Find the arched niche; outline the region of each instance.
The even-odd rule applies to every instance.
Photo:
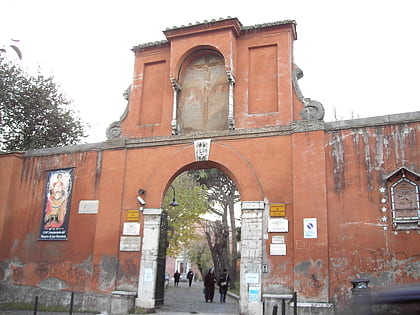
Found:
[[[176,110],[176,114],[179,134],[188,134],[203,131],[218,131],[230,129],[228,120],[229,112],[229,90],[230,86],[225,66],[225,61],[222,55],[215,50],[206,48],[198,50],[190,54],[183,62],[180,68],[178,81],[180,86],[180,91],[178,97],[178,105]]]

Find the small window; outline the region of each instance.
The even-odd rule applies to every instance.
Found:
[[[389,176],[388,176],[391,198],[392,216],[393,228],[396,230],[407,230],[420,229],[420,212],[419,189],[419,175],[405,168],[401,168]]]

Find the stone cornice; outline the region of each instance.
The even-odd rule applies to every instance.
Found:
[[[203,32],[214,31],[214,30],[231,28],[238,37],[241,34],[253,33],[263,31],[270,28],[280,27],[286,25],[292,25],[293,34],[293,38],[297,39],[296,30],[296,20],[286,20],[252,25],[250,26],[243,26],[237,18],[228,17],[226,18],[213,19],[209,21],[207,20],[200,22],[196,22],[195,24],[189,23],[188,25],[174,26],[172,28],[168,28],[163,32],[167,39],[166,40],[144,43],[133,47],[132,51],[136,53],[162,47],[168,47],[171,39],[181,36],[185,36],[191,34]]]
[[[288,135],[296,133],[325,130],[326,132],[357,128],[366,128],[390,125],[418,122],[420,121],[420,111],[416,112],[390,115],[359,119],[331,122],[326,122],[317,120],[297,121],[287,125],[249,129],[240,129],[179,135],[172,135],[157,137],[133,138],[122,138],[110,139],[104,142],[89,144],[84,144],[62,147],[33,150],[26,151],[23,155],[25,157],[75,153],[76,152],[81,152],[111,150],[116,150],[184,144],[192,144],[195,140],[211,138],[214,141],[224,141]]]
[[[412,112],[396,114],[380,116],[339,121],[326,123],[326,131],[333,131],[347,129],[360,128],[371,127],[384,126],[394,124],[394,125],[407,123],[411,123],[420,121],[420,111]]]

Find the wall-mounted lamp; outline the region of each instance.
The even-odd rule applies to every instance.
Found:
[[[172,202],[169,203],[169,205],[175,207],[175,206],[179,206],[179,205],[176,201],[175,194],[175,190],[173,186],[171,185],[169,186],[172,188],[173,192],[173,198]]]
[[[140,206],[139,210],[143,210],[143,206],[146,204],[145,200],[140,196],[143,195],[147,192],[145,190],[141,189],[139,189],[138,192],[137,201],[139,202]]]

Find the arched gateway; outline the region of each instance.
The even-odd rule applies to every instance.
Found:
[[[162,199],[172,180],[187,169],[218,167],[235,182],[242,199],[241,231],[240,314],[269,315],[275,304],[281,305],[280,298],[298,293],[298,308],[309,308],[305,312],[332,314],[335,309],[346,309],[351,301],[351,280],[362,276],[378,287],[418,281],[420,211],[419,207],[420,165],[420,112],[331,123],[323,122],[323,107],[319,102],[303,97],[297,83],[303,72],[293,63],[293,43],[296,38],[295,21],[285,21],[245,27],[235,17],[169,29],[164,32],[167,40],[134,47],[135,59],[133,81],[127,93],[127,109],[119,121],[112,123],[107,131],[108,140],[102,143],[0,154],[0,300],[31,303],[34,297],[42,294],[44,304],[65,304],[69,299],[69,291],[75,292],[75,309],[125,314],[135,306],[154,308],[159,230]]]
[[[157,269],[157,251],[159,239],[159,231],[161,210],[160,206],[167,187],[175,177],[184,171],[192,169],[217,168],[221,170],[234,181],[243,199],[252,201],[242,201],[242,244],[245,249],[253,248],[253,251],[244,250],[241,257],[241,269],[259,275],[262,267],[262,252],[263,248],[262,233],[262,212],[266,206],[263,200],[262,190],[252,166],[243,155],[228,146],[217,143],[212,144],[209,138],[203,141],[198,140],[193,144],[187,145],[181,150],[175,152],[167,158],[165,162],[156,169],[146,186],[146,190],[156,192],[146,200],[151,205],[143,210],[145,224],[143,235],[143,251],[141,265],[150,267],[148,272],[145,268],[140,270],[137,305],[148,308],[155,307],[155,281],[147,281],[146,272],[151,273]],[[199,156],[194,149],[204,142],[209,155]],[[251,310],[252,306],[243,301],[244,307]],[[254,303],[256,308],[260,308],[259,303]],[[244,292],[247,289],[244,282]],[[158,208],[151,208],[154,204]],[[261,292],[260,286],[256,286],[259,290]],[[257,312],[253,309],[252,313]]]

